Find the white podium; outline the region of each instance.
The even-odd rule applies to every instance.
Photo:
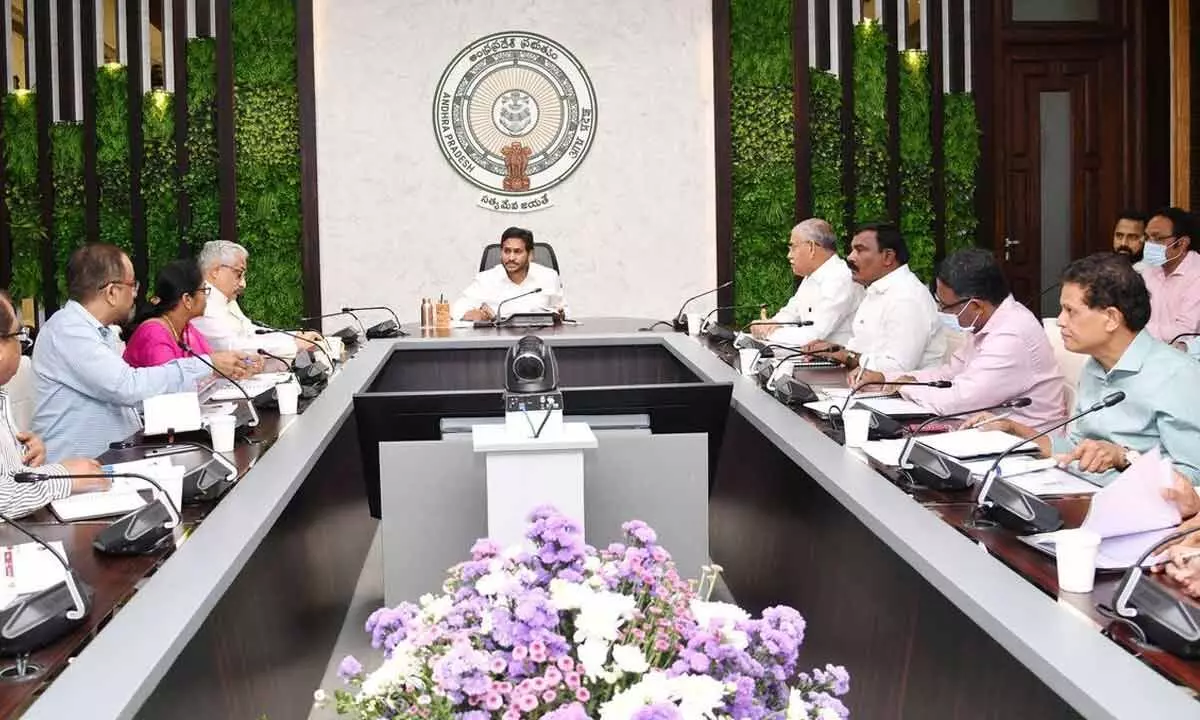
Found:
[[[578,522],[582,530],[584,523],[584,450],[597,448],[598,441],[588,424],[567,422],[562,425],[562,430],[551,437],[522,437],[512,433],[503,425],[477,425],[472,428],[473,452],[485,454],[487,494],[486,506],[487,536],[503,547],[523,544],[527,518],[533,509],[549,504]]]

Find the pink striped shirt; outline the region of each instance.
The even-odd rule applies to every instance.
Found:
[[[190,356],[177,343],[171,331],[164,323],[153,318],[141,323],[128,340],[123,358],[131,367],[153,367]],[[184,341],[196,355],[209,355],[211,350],[204,336],[189,323],[185,328],[183,334]]]
[[[983,328],[971,335],[946,364],[932,369],[910,373],[917,381],[950,380],[953,387],[943,389],[924,387],[900,387],[902,396],[939,414],[959,413],[997,404],[1019,397],[1028,396],[1032,399],[1031,405],[1013,412],[1012,419],[1031,426],[1043,425],[1065,417],[1065,382],[1042,324],[1029,310],[1009,296],[1001,303]],[[888,373],[888,380],[907,373]]]

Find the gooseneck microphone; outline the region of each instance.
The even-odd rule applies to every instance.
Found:
[[[147,453],[146,457],[183,452],[183,448],[196,449],[208,454],[214,462],[224,470],[223,477],[216,474],[212,480],[208,479],[210,474],[207,469],[207,463],[199,469],[201,473],[192,472],[185,474],[183,492],[183,502],[203,502],[216,500],[237,480],[238,469],[227,457],[210,446],[199,442],[177,439],[171,443],[163,443],[128,441],[116,441],[109,444],[110,450],[118,451],[136,448],[161,451],[161,453]]]
[[[913,444],[920,433],[924,428],[933,423],[959,417],[966,417],[976,414],[996,410],[1022,408],[1029,406],[1033,401],[1028,397],[1020,397],[1000,403],[975,409],[935,416],[924,421],[911,431],[899,456],[899,469],[911,469],[907,462]]]
[[[685,300],[682,304],[671,322],[673,329],[678,332],[684,332],[687,328],[686,318],[684,316],[684,311],[689,304],[693,301],[700,298],[717,292],[733,285],[733,280],[730,280],[711,289],[700,293]],[[666,323],[654,323],[657,325]]]
[[[302,322],[307,322],[345,315],[349,315],[356,323],[359,327],[359,330],[365,337],[366,331],[360,319],[349,308],[344,308],[339,311],[311,316],[306,316],[298,318]]]
[[[1148,548],[1126,572],[1113,595],[1110,616],[1107,608],[1097,606],[1102,613],[1133,629],[1143,642],[1159,647],[1177,656],[1189,659],[1200,657],[1200,641],[1195,630],[1200,623],[1200,609],[1192,602],[1179,598],[1178,594],[1156,582],[1143,582],[1143,564],[1160,549],[1199,531],[1200,527],[1174,533]]]
[[[128,478],[140,480],[147,483],[157,490],[155,501],[122,516],[96,535],[92,546],[101,553],[123,555],[141,555],[156,552],[173,536],[173,529],[182,522],[179,510],[161,485],[147,475],[124,472],[75,474],[44,474],[32,472],[18,472],[13,475],[14,481],[20,483],[40,482],[55,479],[92,478]]]
[[[331,356],[320,343],[314,342],[305,338],[298,333],[271,327],[261,326],[255,329],[255,334],[260,335],[268,335],[273,333],[277,333],[285,335],[309,344],[324,355],[329,362],[330,371],[332,372],[335,366],[334,362]]]
[[[538,287],[526,292],[521,293],[515,296],[510,297],[503,300],[497,305],[493,320],[491,321],[493,325],[500,323],[504,319],[500,311],[503,306],[510,301],[537,294],[542,292],[542,288]]]
[[[0,514],[0,519],[51,553],[64,568],[65,574],[64,580],[48,588],[20,598],[0,611],[0,655],[7,656],[27,655],[51,643],[80,626],[90,611],[93,590],[79,578],[63,556],[49,544],[7,515]]]
[[[1004,459],[1026,444],[1036,444],[1035,441],[1087,415],[1117,404],[1125,399],[1125,392],[1117,391],[1108,395],[1090,407],[1040,432],[1028,439],[1022,439],[1008,448],[995,459],[985,474],[977,500],[978,510],[981,514],[1018,533],[1034,533],[1055,531],[1061,527],[1062,520],[1058,510],[1035,496],[1000,478],[1000,465]]]
[[[389,338],[409,335],[400,326],[398,316],[389,306],[365,306],[361,307],[343,307],[341,311],[349,313],[378,310],[385,310],[391,314],[393,321],[385,321],[372,326],[366,329],[365,333],[368,339]]]
[[[943,389],[952,387],[952,382],[948,380],[918,381],[888,381],[883,381],[863,383],[856,388],[851,389],[846,398],[838,413],[840,416],[844,414],[850,402],[857,393],[864,388],[874,386],[922,386],[934,388]]]
[[[228,375],[216,367],[216,365],[200,355],[194,352],[181,338],[178,342],[180,348],[205,364],[217,374],[229,382],[243,395],[247,402],[249,412],[251,417],[248,425],[252,428],[259,426],[259,417],[253,403],[253,399],[247,392],[243,386]]]

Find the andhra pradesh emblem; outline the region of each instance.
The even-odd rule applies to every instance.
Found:
[[[595,90],[578,60],[557,42],[531,32],[512,31],[485,36],[464,48],[445,69],[436,91],[433,108],[435,131],[442,152],[458,173],[481,190],[479,205],[493,210],[519,212],[544,208],[551,203],[547,191],[567,178],[581,164],[592,143],[596,119]]]

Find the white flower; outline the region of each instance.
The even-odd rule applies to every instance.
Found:
[[[594,592],[584,585],[555,578],[550,581],[549,589],[552,605],[558,610],[574,610],[580,608]]]
[[[835,709],[832,708],[824,707],[818,713],[817,720],[842,720]]]
[[[391,657],[384,661],[382,665],[364,678],[361,689],[363,695],[370,697],[386,694],[393,685],[405,683],[413,685],[420,684],[419,674],[421,663],[414,653],[414,649],[408,642],[401,642],[393,649]]]
[[[786,712],[786,720],[808,720],[808,712],[809,706],[803,699],[803,694],[799,689],[791,688],[789,695],[789,700]]]
[[[608,659],[609,643],[597,638],[590,638],[578,646],[577,651],[579,662],[584,665],[586,676],[590,679],[599,678]]]
[[[575,642],[581,642],[591,638],[598,638],[610,643],[616,640],[621,626],[625,620],[632,617],[637,603],[633,597],[608,591],[601,591],[590,595],[581,605],[580,610],[575,620]]]
[[[690,609],[698,624],[702,627],[708,627],[711,620],[716,620],[721,627],[731,626],[736,622],[749,620],[750,616],[746,611],[735,605],[714,601],[703,601],[694,599],[690,603]]]
[[[510,595],[517,585],[517,580],[512,574],[500,568],[496,568],[478,579],[475,586],[476,591],[485,596]]]
[[[323,689],[319,689],[313,692],[314,704],[315,707],[320,708],[324,706],[328,699],[327,693]]]
[[[639,681],[600,706],[600,720],[628,720],[641,706],[677,701],[681,715],[688,720],[707,720],[714,717],[713,708],[720,704],[727,692],[723,683],[707,676],[687,675],[669,678],[659,670],[646,675]]]
[[[620,670],[628,673],[643,674],[649,669],[649,664],[641,648],[635,645],[615,645],[612,649],[613,661]]]
[[[443,594],[436,596],[428,595],[421,597],[421,602],[423,619],[430,624],[437,624],[446,617],[453,608],[454,603],[452,598],[448,595]]]
[[[673,679],[673,695],[680,700],[680,712],[686,718],[693,718],[710,717],[713,709],[721,703],[726,693],[726,688],[723,682],[711,677],[702,675],[682,675]]]
[[[599,557],[594,555],[588,555],[584,561],[584,570],[589,573],[595,573],[601,568],[601,561]]]

